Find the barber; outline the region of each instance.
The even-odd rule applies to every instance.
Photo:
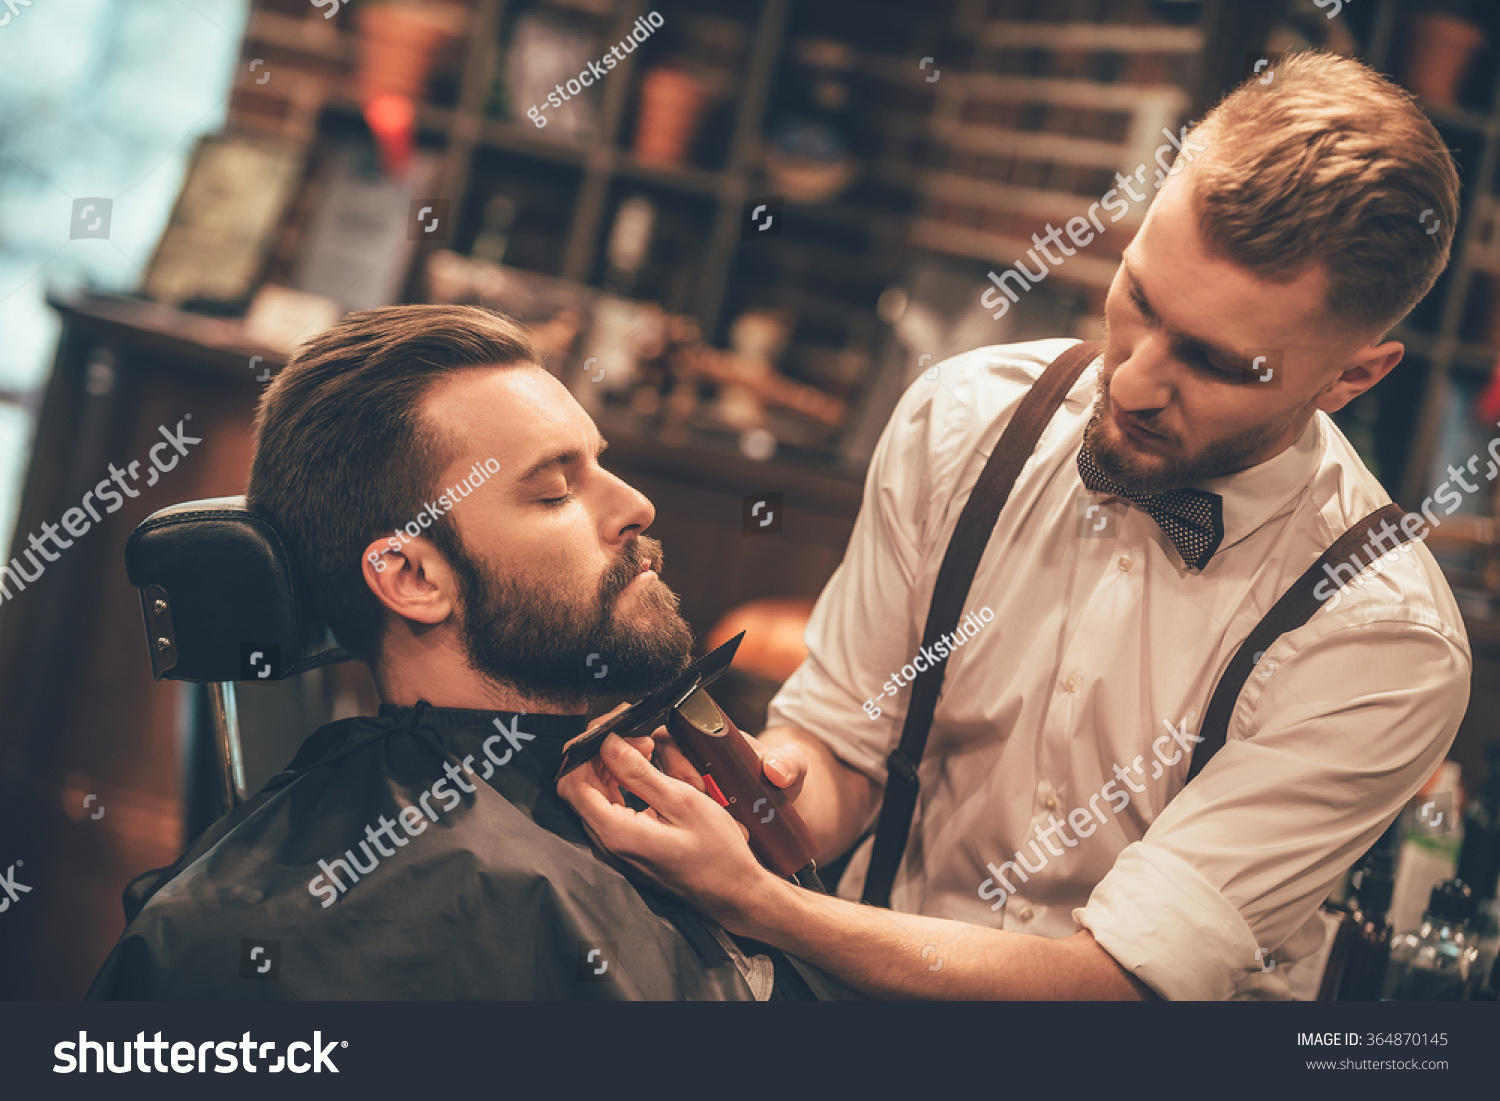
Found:
[[[905,393],[878,445],[847,554],[814,607],[805,661],[777,695],[759,745],[766,777],[788,790],[827,858],[858,846],[834,898],[804,890],[760,868],[733,822],[659,730],[656,763],[612,735],[597,760],[558,785],[600,843],[731,929],[807,959],[871,996],[1042,999],[1310,997],[1325,929],[1319,904],[1445,757],[1467,706],[1472,661],[1460,613],[1417,523],[1409,525],[1329,416],[1385,378],[1405,352],[1385,335],[1431,287],[1445,265],[1457,212],[1457,176],[1444,143],[1406,95],[1356,61],[1307,52],[1280,63],[1274,97],[1251,83],[1230,94],[1192,134],[1204,152],[1166,180],[1112,281],[1101,355],[1065,339],[986,348],[951,358]],[[651,805],[638,814],[618,798],[618,785]],[[886,684],[908,664],[917,677],[911,688]]]

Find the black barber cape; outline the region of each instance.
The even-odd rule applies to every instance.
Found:
[[[382,707],[379,715],[325,724],[306,741],[292,763],[247,803],[209,828],[174,865],[138,876],[125,891],[126,929],[89,990],[89,999],[286,999],[743,1000],[815,996],[784,955],[755,942],[736,942],[717,924],[613,863],[592,845],[576,815],[554,790],[563,744],[584,730],[584,717],[434,708],[421,701],[415,708]],[[826,997],[848,992],[810,970],[807,975]]]

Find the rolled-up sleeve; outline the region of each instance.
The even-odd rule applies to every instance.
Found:
[[[1362,607],[1319,613],[1309,624],[1281,638],[1265,656],[1269,676],[1252,676],[1239,697],[1224,748],[1159,814],[1141,840],[1126,847],[1074,917],[1115,959],[1165,998],[1225,999],[1261,967],[1264,955],[1287,943],[1312,917],[1340,875],[1369,848],[1444,759],[1467,707],[1472,661],[1465,640],[1429,611],[1366,602]]]

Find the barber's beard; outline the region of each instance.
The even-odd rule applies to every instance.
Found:
[[[657,686],[687,666],[692,646],[692,633],[678,611],[678,597],[659,578],[631,597],[632,608],[622,614],[617,608],[621,592],[639,575],[642,559],[650,558],[659,574],[662,563],[660,543],[642,535],[633,540],[601,579],[593,594],[573,593],[549,580],[534,584],[489,575],[466,551],[450,556],[459,580],[463,638],[470,665],[478,672],[531,696],[571,701],[582,695],[631,695]],[[589,654],[600,655],[590,665]]]
[[[1161,454],[1139,448],[1113,424],[1104,425],[1109,405],[1109,382],[1112,370],[1102,369],[1097,383],[1095,402],[1084,436],[1085,445],[1089,446],[1101,471],[1132,494],[1153,495],[1190,487],[1207,480],[1234,473],[1253,465],[1256,455],[1293,425],[1302,410],[1293,410],[1281,421],[1253,426],[1233,436],[1212,442],[1196,455],[1184,457]],[[1164,443],[1181,445],[1174,437],[1166,436]],[[1149,423],[1145,426],[1154,431],[1162,431],[1158,426]]]

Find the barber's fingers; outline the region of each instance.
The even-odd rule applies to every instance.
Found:
[[[629,792],[648,804],[665,820],[673,820],[691,805],[691,800],[700,794],[689,784],[665,774],[653,766],[648,758],[615,734],[610,734],[602,744],[598,757],[617,782]]]
[[[599,758],[563,777],[556,789],[578,814],[599,846],[644,868],[691,843],[678,819],[693,820],[691,814],[684,815],[674,798],[703,799],[714,812],[720,809],[687,785],[660,774],[643,755],[617,735],[611,733],[601,747]],[[651,804],[651,809],[641,812],[611,800],[604,789],[617,789],[620,785]],[[673,804],[672,814],[662,813],[664,805]],[[593,772],[597,766],[598,772],[592,777],[579,775]]]
[[[688,783],[666,775],[615,735],[610,735],[602,745],[598,759],[612,778],[628,791],[650,805],[650,810],[636,816],[637,820],[650,816],[653,820],[647,830],[618,834],[605,842],[612,852],[618,843],[639,856],[653,850],[658,857],[684,845],[702,852],[704,844],[715,850],[729,845],[749,843],[749,831],[715,802]],[[620,823],[617,813],[612,824]]]
[[[701,792],[706,792],[706,786],[701,775],[686,757],[668,732],[665,726],[657,728],[654,736],[655,744],[655,760],[660,769],[674,778],[689,784]]]
[[[783,790],[794,800],[800,792],[808,767],[803,750],[794,744],[783,744],[766,745],[748,735],[743,735],[762,761],[762,772],[770,782]],[[707,791],[702,777],[673,740],[665,727],[659,727],[655,733],[655,761],[667,774],[692,785],[700,792]]]
[[[588,825],[609,813],[612,804],[607,792],[608,785],[594,766],[594,762],[590,762],[572,771],[557,781],[557,791],[562,798],[567,801]]]
[[[794,801],[800,793],[808,770],[808,764],[802,749],[795,744],[787,743],[765,744],[755,739],[749,739],[760,755],[763,773],[769,781],[785,791]]]
[[[557,782],[557,791],[573,808],[592,832],[608,829],[611,825],[620,822],[632,823],[636,819],[650,818],[654,824],[657,817],[652,811],[638,812],[626,804],[620,790],[620,781],[600,756],[572,771]],[[622,751],[638,756],[633,747]]]
[[[617,784],[613,780],[608,770],[597,757],[573,770],[557,782],[557,791],[576,807],[576,794],[586,789],[599,795],[608,803],[624,807],[625,802]]]

